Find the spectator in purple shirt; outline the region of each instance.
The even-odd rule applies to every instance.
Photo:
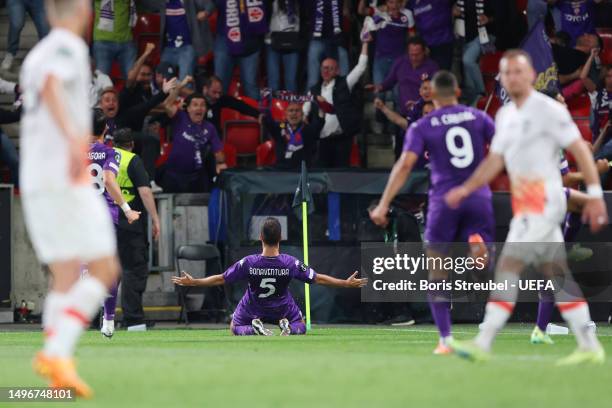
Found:
[[[405,7],[410,10],[414,17],[418,34],[423,38],[430,51],[430,57],[435,61],[441,69],[451,70],[454,44],[452,13],[453,0],[408,0]]]
[[[395,60],[401,56],[406,48],[409,33],[409,29],[414,35],[414,20],[411,12],[407,9],[403,8],[400,0],[386,0],[383,7],[373,8],[366,9],[372,16],[366,17],[361,35],[363,40],[374,35],[375,56],[372,69],[374,83],[381,83],[387,76]],[[361,0],[360,5],[360,10],[365,11],[365,0]],[[387,100],[385,93],[376,95],[383,100]],[[386,123],[379,115],[377,115],[377,120]]]
[[[417,101],[419,97],[419,90],[423,81],[432,77],[434,73],[438,71],[439,67],[431,58],[427,57],[427,47],[423,40],[419,37],[413,37],[408,40],[407,53],[396,60],[392,66],[388,75],[382,83],[373,85],[368,85],[366,88],[379,92],[391,89],[397,84],[399,88],[399,111],[404,115],[406,115],[411,104]]]
[[[169,193],[204,192],[209,191],[212,178],[211,168],[206,161],[209,150],[215,155],[216,168],[212,172],[218,173],[226,167],[222,144],[213,125],[205,120],[207,108],[204,96],[199,93],[194,93],[185,98],[184,109],[180,109],[175,102],[181,87],[177,87],[170,94],[165,103],[166,114],[171,118],[172,134],[172,149],[160,178],[160,182],[164,191]],[[182,86],[186,85],[184,80]]]
[[[595,33],[594,16],[594,8],[596,3],[600,3],[604,0],[548,0],[548,3],[553,5],[559,10],[561,22],[560,30],[569,34],[571,38],[570,46],[574,46],[578,37],[586,33]]]
[[[419,98],[419,90],[423,81],[431,78],[439,69],[437,64],[427,56],[427,47],[423,40],[419,37],[411,37],[408,42],[408,53],[396,60],[386,78],[381,84],[369,85],[366,87],[377,92],[385,91],[391,89],[397,84],[399,89],[398,111],[404,116],[408,116],[410,108]],[[400,157],[404,132],[398,130],[395,135],[396,139],[396,156]]]

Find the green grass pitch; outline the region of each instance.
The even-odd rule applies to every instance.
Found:
[[[451,356],[435,356],[431,354],[438,336],[433,326],[420,326],[398,329],[388,327],[338,328],[316,327],[307,336],[277,337],[232,337],[227,330],[155,330],[139,333],[119,331],[112,340],[105,340],[98,332],[88,331],[82,340],[77,353],[80,373],[96,391],[94,400],[63,404],[70,407],[189,407],[446,407],[572,407],[612,407],[612,328],[606,324],[598,328],[599,337],[610,356],[603,366],[555,367],[555,361],[571,352],[575,344],[572,336],[555,336],[556,345],[529,345],[530,325],[510,325],[500,335],[495,345],[495,356],[489,363],[473,364]],[[0,386],[40,387],[46,384],[31,372],[30,360],[42,343],[42,334],[35,332],[0,332]],[[456,339],[472,338],[476,331],[475,325],[459,325],[454,327]],[[33,403],[15,404],[0,403],[0,406],[37,406]],[[61,405],[45,403],[38,406],[50,407]]]

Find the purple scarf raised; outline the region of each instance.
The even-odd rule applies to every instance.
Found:
[[[313,37],[317,38],[323,35],[324,20],[325,12],[325,0],[316,0],[315,9],[315,20],[314,24]],[[340,4],[339,0],[331,0],[331,9],[333,29],[333,33],[338,34],[342,32],[341,23],[341,18],[342,10],[340,10]]]
[[[217,6],[220,10],[221,14],[225,16],[224,25],[220,27],[225,38],[229,53],[233,55],[240,55],[244,53],[245,49],[245,41],[248,35],[264,35],[268,30],[268,22],[266,16],[266,11],[263,0],[222,0],[217,2]]]

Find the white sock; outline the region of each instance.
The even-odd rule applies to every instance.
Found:
[[[495,301],[489,301],[486,306],[485,311],[485,316],[479,332],[474,341],[478,346],[487,351],[490,350],[496,335],[504,326],[509,317],[511,316],[514,305],[514,303]]]
[[[98,279],[88,276],[77,282],[67,294],[66,302],[58,317],[55,331],[57,332],[47,340],[45,344],[44,351],[46,355],[56,357],[67,358],[73,355],[76,344],[81,334],[89,325],[89,321],[98,311],[100,302],[104,299],[107,293],[107,289]]]
[[[602,347],[597,339],[594,331],[589,327],[589,323],[591,320],[588,304],[583,300],[572,302],[558,302],[557,304],[563,318],[567,322],[575,336],[579,349],[584,350],[597,350]]]
[[[512,313],[518,293],[518,287],[519,275],[512,272],[499,272],[496,276],[496,283],[507,281],[507,290],[492,292],[490,299],[485,308],[485,316],[481,325],[479,333],[474,340],[477,345],[483,349],[489,351],[497,333],[502,329]]]
[[[47,335],[52,335],[55,329],[57,323],[58,317],[62,309],[66,303],[67,295],[68,294],[55,291],[50,291],[47,295],[44,302],[42,320],[42,325],[43,329]]]
[[[451,335],[444,337],[440,337],[440,343],[444,345],[445,346],[449,346],[449,344],[452,340],[453,339],[452,335]]]

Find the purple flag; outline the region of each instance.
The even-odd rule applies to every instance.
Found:
[[[558,74],[557,67],[554,61],[550,41],[545,31],[544,21],[539,21],[527,35],[521,44],[521,48],[530,55],[537,74],[535,85],[536,90],[559,90]],[[497,79],[496,93],[504,105],[511,100],[505,89],[501,86],[499,73]]]

